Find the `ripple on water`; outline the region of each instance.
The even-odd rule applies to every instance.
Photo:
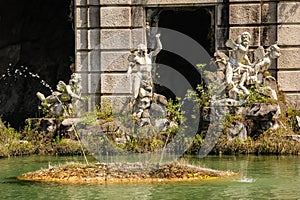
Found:
[[[244,176],[244,177],[239,178],[241,179],[234,179],[235,182],[247,183],[251,183],[256,182],[256,179],[250,178],[248,178]]]

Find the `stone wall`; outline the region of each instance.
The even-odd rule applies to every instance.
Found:
[[[282,53],[281,57],[271,66],[271,71],[275,76],[277,78],[280,89],[286,93],[289,105],[300,110],[300,86],[298,83],[300,76],[300,67],[299,63],[300,59],[299,47],[300,43],[300,2],[287,0],[277,1],[268,0],[260,1],[254,0],[245,2],[244,0],[230,0],[230,6],[229,11],[230,15],[229,26],[230,27],[229,36],[232,38],[244,31],[249,31],[253,37],[252,42],[253,48],[255,48],[259,45],[268,46],[277,41],[281,49]]]
[[[237,35],[245,31],[251,32],[252,38],[251,50],[254,50],[257,46],[262,45],[266,47],[278,41],[279,46],[282,48],[282,55],[279,60],[272,65],[271,71],[278,80],[282,90],[286,93],[289,101],[292,106],[300,108],[300,87],[297,83],[298,77],[300,78],[300,67],[297,66],[299,59],[300,28],[299,24],[300,18],[300,9],[298,9],[300,2],[269,0],[165,0],[76,0],[76,60],[77,72],[82,75],[83,85],[83,94],[92,96],[87,105],[87,109],[91,109],[101,100],[111,101],[113,99],[119,102],[113,102],[121,105],[127,101],[131,93],[131,80],[126,78],[125,75],[128,65],[127,57],[130,49],[137,46],[137,44],[146,42],[145,35],[143,29],[146,23],[146,8],[167,7],[215,6],[215,49],[221,50],[225,50],[224,42],[229,38],[236,38]]]
[[[282,50],[282,54],[278,61],[278,82],[281,88],[287,95],[287,99],[290,105],[300,110],[300,87],[299,83],[300,77],[300,35],[300,2],[286,1],[281,1],[278,5],[277,11],[278,33],[277,32],[278,42]]]

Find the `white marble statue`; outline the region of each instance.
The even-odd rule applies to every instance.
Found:
[[[229,93],[229,97],[235,99],[237,99],[238,94],[239,95],[246,95],[246,96],[250,94],[248,90],[245,86],[245,84],[249,75],[253,70],[252,65],[247,55],[249,47],[249,45],[251,37],[249,33],[245,32],[240,35],[236,41],[234,41],[230,39],[226,42],[226,46],[232,49],[232,50],[229,56],[229,60],[226,67],[226,82],[228,85]]]
[[[128,60],[130,63],[127,73],[127,77],[130,76],[134,67],[137,67],[137,72],[133,79],[133,90],[132,88],[133,96],[133,102],[138,104],[138,110],[133,114],[140,118],[144,110],[150,107],[151,102],[153,97],[153,91],[152,72],[151,74],[152,68],[152,64],[155,58],[158,54],[162,48],[162,45],[160,39],[160,34],[156,34],[156,38],[157,46],[155,50],[148,53],[147,45],[141,44],[138,45],[137,49],[132,50],[130,56],[129,54]]]
[[[248,56],[249,45],[251,37],[248,32],[244,32],[234,41],[231,39],[228,40],[225,45],[231,49],[229,56],[229,60],[227,61],[226,66],[225,74],[228,93],[230,99],[238,100],[241,98],[246,98],[250,93],[246,86],[257,83],[263,83],[263,73],[269,69],[271,63],[271,59],[277,59],[280,55],[280,48],[275,44],[271,46],[265,50],[261,45],[254,52],[255,56],[255,60],[252,64]]]
[[[37,96],[41,102],[41,106],[46,109],[48,113],[46,113],[47,115],[54,116],[73,117],[74,113],[74,107],[78,107],[78,101],[82,100],[81,99],[81,87],[79,83],[80,79],[76,73],[72,73],[70,81],[69,79],[69,85],[62,81],[59,81],[56,87],[57,91],[52,92],[52,94],[46,97],[42,93],[38,92],[37,91]]]

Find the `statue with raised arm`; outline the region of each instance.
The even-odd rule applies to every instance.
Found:
[[[133,68],[136,67],[138,71],[133,79],[133,86],[132,90],[133,94],[133,103],[137,107],[134,115],[141,119],[143,113],[146,109],[150,107],[152,101],[153,95],[153,91],[152,72],[151,74],[152,68],[152,64],[158,54],[162,48],[162,45],[160,39],[160,34],[156,34],[156,46],[157,46],[155,50],[148,53],[147,46],[143,44],[139,44],[137,48],[132,50],[130,56],[129,54],[128,61],[130,62],[129,67],[127,73],[128,78],[132,72]]]
[[[228,86],[229,93],[229,97],[233,99],[237,99],[237,96],[241,95],[245,95],[247,96],[250,94],[248,90],[245,86],[245,84],[247,80],[250,75],[254,70],[250,61],[247,55],[249,47],[249,43],[251,38],[250,34],[247,32],[243,32],[238,38],[235,42],[231,39],[230,39],[226,42],[226,46],[232,49],[232,51],[229,57],[229,60],[226,66],[226,82]]]

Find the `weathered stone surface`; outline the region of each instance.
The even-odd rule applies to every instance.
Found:
[[[144,23],[144,18],[145,14],[144,12],[144,8],[139,6],[135,6],[137,7],[132,7],[131,22],[131,26],[135,28],[138,27],[142,27]]]
[[[287,96],[286,97],[287,105],[295,109],[299,110],[300,108],[300,95],[296,93],[289,93],[285,95]]]
[[[104,95],[102,96],[101,97],[101,102],[106,102],[112,105],[113,109],[117,111],[128,111],[129,114],[128,107],[131,97],[129,96],[110,96]]]
[[[111,5],[126,4],[131,4],[131,0],[100,0],[100,5]]]
[[[77,30],[76,33],[76,49],[78,50],[83,49],[87,49],[88,47],[88,39],[87,30],[81,29],[79,30]]]
[[[278,74],[278,83],[281,90],[286,91],[300,91],[300,86],[299,82],[300,78],[300,71],[279,71]]]
[[[88,53],[86,52],[77,52],[76,55],[76,72],[87,72],[88,70]]]
[[[76,0],[76,2],[75,2],[77,6],[80,5],[86,5],[87,4],[87,0]]]
[[[262,15],[261,17],[261,21],[264,23],[276,23],[277,19],[276,21],[276,16],[275,14],[277,11],[276,3],[272,2],[267,2],[263,4],[262,3],[261,11]]]
[[[300,22],[300,2],[281,2],[279,3],[278,4],[278,10],[277,15],[279,24],[280,23],[289,23]]]
[[[131,25],[131,11],[130,7],[102,7],[100,10],[100,15],[101,19],[100,21],[101,27],[130,27]]]
[[[100,62],[100,51],[98,50],[95,50],[88,52],[88,60],[89,72],[99,72],[99,74],[101,69]]]
[[[165,131],[166,131],[169,126],[170,122],[166,119],[156,119],[155,122],[155,127],[158,132]]]
[[[63,119],[62,124],[64,126],[70,126],[75,125],[83,120],[82,118],[65,118],[67,119]]]
[[[230,5],[230,12],[229,23],[232,24],[254,24],[259,23],[261,22],[260,9],[260,4],[256,4],[240,5],[239,5],[234,4]]]
[[[146,38],[144,34],[144,29],[140,28],[135,28],[137,29],[132,29],[131,34],[131,39],[132,43],[131,44],[131,48],[135,48],[136,47],[140,44],[144,44],[146,43],[145,38]]]
[[[126,52],[121,51],[119,52],[101,52],[101,71],[109,72],[120,71],[127,71],[128,67],[128,61],[127,59],[129,54],[126,50]]]
[[[300,36],[299,38],[300,32],[300,25],[283,25],[278,27],[278,43],[281,45],[300,45]]]
[[[239,121],[234,124],[232,124],[226,129],[226,133],[227,131],[230,137],[229,139],[235,139],[233,138],[237,137],[243,141],[245,141],[247,138],[247,129],[244,123]]]
[[[250,41],[250,45],[252,46],[253,45],[258,46],[260,43],[260,31],[259,27],[231,27],[229,33],[229,38],[233,38],[235,40],[238,36],[244,32],[249,32],[252,37]]]
[[[299,68],[300,58],[300,52],[298,48],[289,48],[285,49],[281,49],[281,55],[278,60],[278,69],[294,69]]]
[[[87,0],[87,5],[99,5],[99,1],[102,1],[100,0]]]
[[[225,44],[226,40],[227,42],[228,36],[228,29],[226,28],[218,28],[217,26],[216,31],[216,43],[217,49],[221,47],[224,47],[222,48],[226,47]],[[237,35],[236,33],[235,35]]]
[[[162,95],[155,93],[153,95],[153,102],[155,103],[159,103],[166,106],[168,105],[168,102],[166,97]]]
[[[88,74],[84,72],[80,72],[79,75],[81,76],[81,80],[82,94],[87,94],[88,92],[88,83],[89,85],[88,80],[89,82],[88,78]]]
[[[100,26],[100,16],[99,7],[97,6],[90,6],[88,9],[88,27],[91,28],[99,28]]]
[[[92,30],[88,30],[88,49],[94,50],[95,49],[100,49],[100,29],[90,29]]]
[[[238,2],[242,3],[249,2],[254,2],[252,3],[257,2],[268,2],[271,0],[229,0],[229,2],[233,2],[238,3]]]
[[[264,78],[264,85],[269,87],[273,90],[277,92],[278,90],[277,82],[275,78],[272,76],[268,76]]]
[[[166,111],[164,106],[154,103],[152,103],[151,106],[150,111],[149,109],[150,115],[151,117],[156,118],[162,118],[166,117]]]
[[[127,78],[125,74],[101,74],[101,93],[107,93],[111,94],[116,93],[122,94],[131,93],[131,83],[130,78]]]
[[[260,29],[260,39],[261,43],[260,45],[264,46],[268,46],[272,45],[276,42],[277,38],[277,35],[276,26],[262,26]]]
[[[218,27],[219,26],[223,26],[227,24],[227,18],[229,17],[228,14],[229,10],[228,9],[228,5],[222,4],[218,4],[217,6],[217,10],[218,14],[216,15],[217,19],[216,18],[217,22]],[[226,38],[228,38],[227,36]]]
[[[251,105],[250,106],[250,107],[245,109],[247,110],[245,112],[246,117],[252,119],[256,121],[268,121],[272,120],[273,117],[276,113],[278,109],[277,105],[275,105],[264,103],[255,103]]]
[[[81,28],[86,28],[88,23],[87,18],[87,8],[81,7],[77,7],[76,10],[76,27]]]
[[[88,92],[91,93],[100,93],[100,74],[88,74],[89,85],[88,86]]]
[[[162,1],[154,0],[146,0],[146,3],[149,5],[161,5],[170,4],[177,5],[184,4],[182,5],[188,4],[192,4],[192,5],[197,3],[201,4],[206,3],[216,3],[219,1],[217,0],[166,0]]]
[[[102,50],[103,49],[130,49],[131,45],[131,31],[128,29],[122,29],[114,30],[110,29],[112,30],[101,30],[101,39],[100,41]]]

